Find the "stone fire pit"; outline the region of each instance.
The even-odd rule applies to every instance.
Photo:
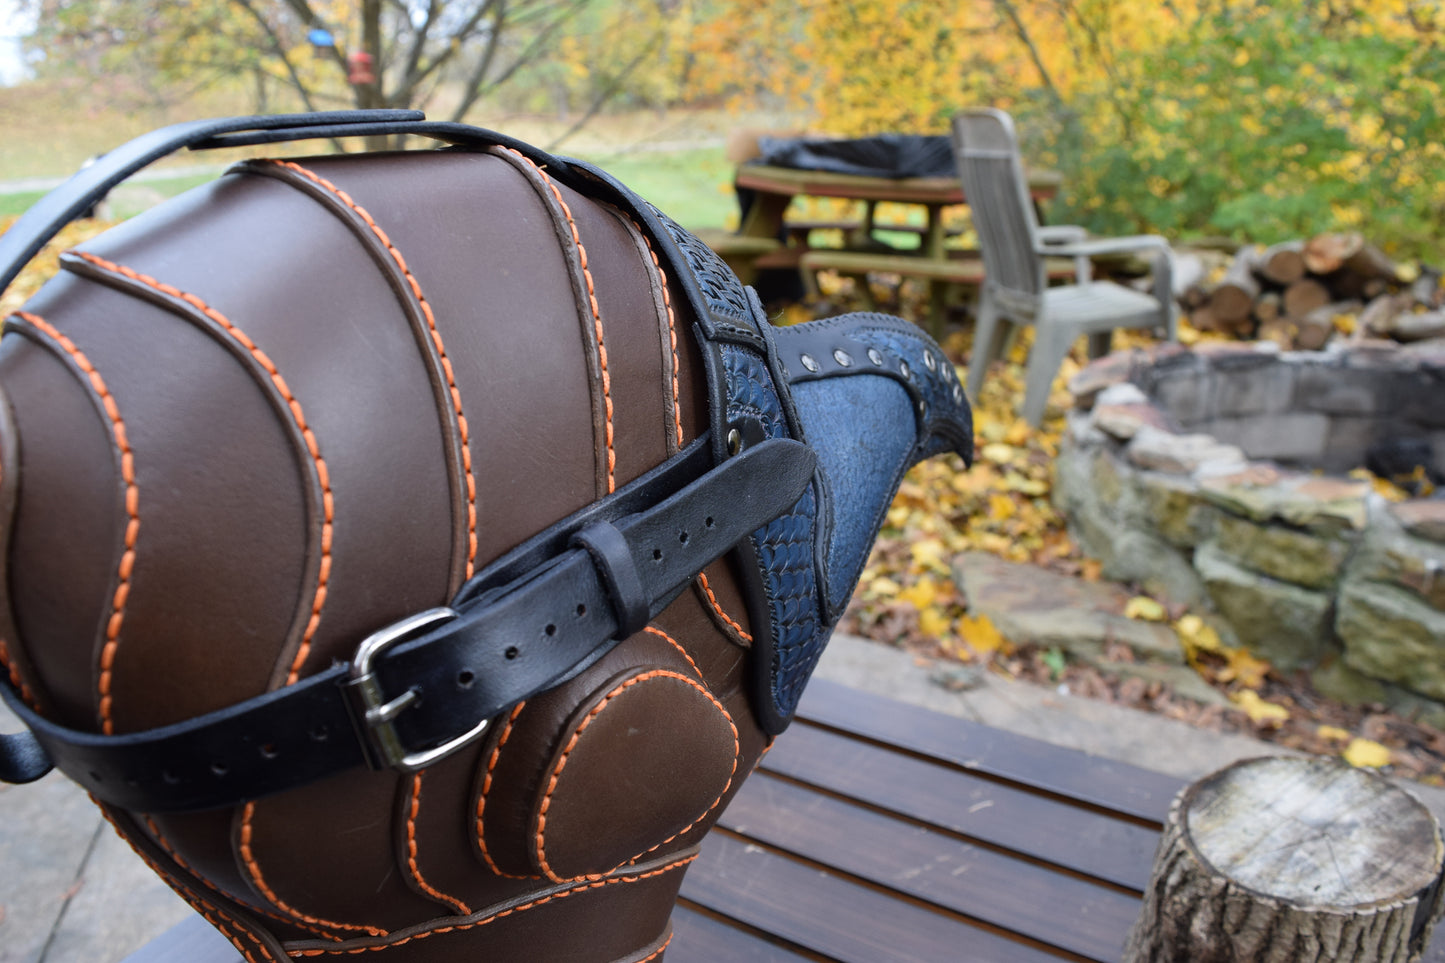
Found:
[[[1282,352],[1272,344],[1218,344],[1190,350],[1177,345],[1108,356],[1088,366],[1071,384],[1076,399],[1057,464],[1054,498],[1084,550],[1103,562],[1106,578],[1139,582],[1177,602],[1217,614],[1215,624],[1228,643],[1243,645],[1282,670],[1307,669],[1325,694],[1355,702],[1377,702],[1445,724],[1445,499],[1421,498],[1392,503],[1377,493],[1370,480],[1347,472],[1383,460],[1403,474],[1419,461],[1445,474],[1445,350],[1369,341],[1326,352]]]

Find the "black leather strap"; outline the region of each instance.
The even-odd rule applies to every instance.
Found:
[[[782,439],[765,441],[697,477],[708,447],[705,437],[660,468],[534,539],[464,586],[454,610],[420,616],[429,625],[413,638],[387,639],[364,681],[376,689],[372,705],[392,704],[395,718],[380,727],[367,725],[356,708],[356,667],[344,663],[287,687],[187,722],[145,732],[109,737],[63,728],[38,717],[1,678],[0,692],[32,732],[25,745],[0,744],[0,774],[34,771],[32,744],[42,747],[58,768],[100,799],[132,811],[157,812],[215,808],[270,794],[364,764],[378,765],[388,736],[412,753],[479,733],[477,725],[538,692],[554,687],[595,661],[630,632],[636,602],[617,598],[587,548],[566,548],[584,525],[608,524],[622,541],[603,550],[613,583],[628,596],[638,591],[616,573],[630,566],[617,553],[626,550],[650,619],[683,590],[702,568],[794,504],[814,474],[815,456],[803,443]],[[497,585],[499,572],[511,577]]]

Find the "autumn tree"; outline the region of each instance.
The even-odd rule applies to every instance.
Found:
[[[221,78],[250,75],[263,93],[269,83],[290,90],[305,109],[434,106],[453,119],[462,119],[478,101],[507,84],[522,70],[551,52],[560,30],[591,0],[170,0],[163,4],[138,4],[122,0],[25,0],[37,11],[40,27],[30,41],[54,69],[83,69],[98,77],[119,73],[146,77],[150,87],[185,90]]]

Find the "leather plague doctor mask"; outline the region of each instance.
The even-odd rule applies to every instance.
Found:
[[[873,313],[773,329],[756,299],[705,246],[603,172],[482,130],[392,111],[230,119],[166,127],[111,153],[43,200],[0,240],[2,284],[59,228],[135,170],[173,151],[364,134],[420,134],[445,149],[240,162],[225,175],[62,255],[62,273],[8,320],[0,347],[0,631],[4,696],[28,728],[0,742],[0,778],[25,782],[56,766],[89,791],[140,856],[254,963],[294,959],[643,961],[662,957],[675,893],[701,838],[789,718],[850,593],[904,470],[930,454],[972,452],[969,413],[951,364],[914,325]]]

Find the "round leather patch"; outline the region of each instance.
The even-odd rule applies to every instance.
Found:
[[[737,768],[738,732],[725,708],[696,680],[671,669],[652,668],[615,679],[573,717],[570,736],[563,740],[544,780],[533,818],[536,869],[557,882],[599,876],[678,837],[714,811],[731,784]]]

